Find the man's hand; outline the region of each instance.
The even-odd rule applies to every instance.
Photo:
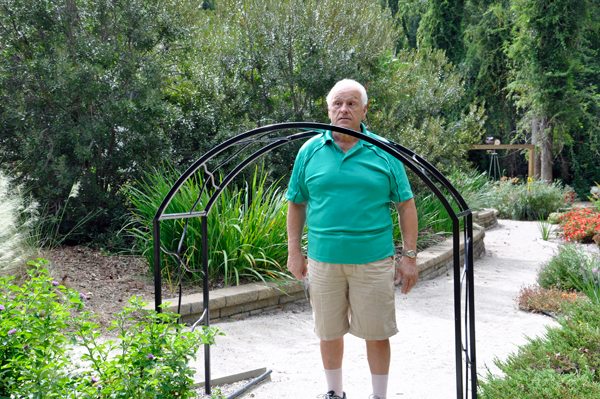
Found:
[[[408,294],[416,284],[418,280],[418,269],[416,261],[416,258],[411,258],[404,255],[400,260],[398,265],[396,278],[395,283],[396,285],[402,281],[402,287],[401,292],[404,294]]]
[[[288,257],[287,266],[288,270],[299,280],[302,281],[303,277],[307,272],[307,264],[305,259],[302,253],[295,252],[297,253],[289,253]]]

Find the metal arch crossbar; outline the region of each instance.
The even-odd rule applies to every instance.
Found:
[[[194,328],[201,323],[207,328],[210,324],[208,274],[208,214],[223,190],[245,168],[258,158],[278,147],[320,134],[324,131],[330,130],[356,137],[382,149],[396,158],[419,177],[433,192],[445,208],[453,223],[453,258],[456,384],[457,399],[477,398],[477,387],[473,267],[473,226],[472,213],[465,201],[444,175],[419,155],[395,142],[385,139],[378,139],[353,130],[326,124],[307,122],[293,122],[267,126],[251,130],[229,139],[211,149],[186,170],[172,187],[157,210],[153,220],[155,299],[156,312],[160,312],[162,303],[161,282],[161,252],[177,258],[179,294],[178,313],[181,305],[181,269],[202,273],[204,310],[200,319],[194,324]],[[190,269],[182,257],[182,249],[190,218],[201,218],[202,254],[202,269]],[[197,173],[204,173],[200,194],[188,213],[166,213],[167,207],[184,184]],[[176,250],[169,250],[161,245],[160,221],[185,219],[183,231]],[[218,184],[215,175],[254,145],[264,145],[236,165]],[[207,343],[204,350],[205,358],[205,386],[207,394],[211,394],[210,349]],[[240,147],[211,170],[207,164],[226,151],[235,147]],[[464,268],[461,274],[460,243],[460,226],[463,222],[463,240],[465,249]],[[461,308],[463,288],[465,293],[465,304],[464,345]],[[196,210],[205,194],[208,198],[202,210]],[[297,131],[288,135],[272,136],[287,131]],[[456,211],[449,200],[459,209]]]

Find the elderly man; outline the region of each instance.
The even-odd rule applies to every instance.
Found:
[[[416,263],[417,214],[412,193],[402,163],[378,147],[349,135],[333,131],[326,131],[305,143],[298,153],[286,196],[289,201],[287,221],[289,252],[287,267],[298,280],[310,274],[310,293],[315,322],[315,331],[321,342],[320,347],[328,388],[322,399],[347,399],[342,384],[343,336],[348,332],[366,340],[367,357],[372,377],[373,399],[382,399],[386,397],[390,357],[390,337],[398,332],[395,316],[394,287],[402,280],[402,294],[408,294],[417,282],[418,274]],[[337,83],[327,96],[328,112],[332,125],[348,128],[373,137],[379,137],[367,131],[362,123],[367,111],[367,96],[365,88],[356,81],[346,79]],[[394,202],[398,211],[404,249],[403,255],[395,269],[390,201]],[[308,265],[301,251],[301,239],[305,222],[308,227]]]

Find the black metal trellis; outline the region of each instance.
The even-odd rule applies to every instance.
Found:
[[[201,323],[206,327],[210,326],[208,272],[208,249],[207,216],[215,202],[225,187],[250,163],[276,148],[294,141],[314,136],[326,129],[353,136],[372,144],[384,150],[399,160],[417,175],[433,192],[442,203],[453,223],[454,318],[455,327],[456,385],[457,399],[467,398],[477,398],[477,384],[473,274],[473,227],[472,212],[460,194],[440,172],[424,159],[410,150],[392,141],[383,141],[353,130],[326,124],[306,122],[294,122],[267,126],[248,131],[232,138],[218,145],[199,158],[175,183],[159,207],[153,220],[155,299],[156,312],[160,312],[162,300],[161,287],[161,251],[177,258],[180,294],[178,310],[181,303],[181,268],[193,272],[200,272],[203,276],[203,313],[196,324]],[[202,269],[190,270],[182,258],[181,252],[188,225],[189,218],[201,217],[202,253]],[[184,183],[197,172],[204,173],[203,186],[196,202],[187,213],[165,214],[167,207]],[[160,245],[160,221],[176,219],[186,219],[179,245],[176,250],[170,251]],[[265,145],[237,164],[217,185],[214,175],[220,173],[221,169],[253,144]],[[211,393],[210,349],[207,343],[204,350],[205,358],[205,387],[207,395]],[[207,167],[208,162],[232,147],[240,148],[211,170]],[[465,251],[464,269],[461,273],[460,250],[460,220],[465,224],[463,232]],[[213,191],[203,210],[196,210],[202,196],[207,190],[208,183],[212,185]],[[462,293],[463,287],[465,292],[464,345],[461,312]],[[451,197],[459,209],[458,213],[453,209],[446,196]],[[302,132],[286,135],[272,136],[289,130]],[[465,367],[463,371],[463,358]]]

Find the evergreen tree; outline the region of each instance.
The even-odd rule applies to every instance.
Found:
[[[52,2],[40,0],[1,1],[0,6],[0,146],[0,165],[29,190],[61,224],[61,231],[69,231],[88,215],[93,215],[92,219],[77,238],[86,241],[97,239],[108,230],[119,231],[127,211],[120,187],[138,176],[142,168],[159,164],[171,148],[164,122],[174,113],[174,108],[163,100],[165,88],[170,86],[178,72],[172,62],[174,54],[183,51],[194,28],[193,16],[198,8],[196,4],[157,1],[119,0],[59,0]],[[73,186],[80,187],[78,195],[74,197]]]
[[[596,119],[590,113],[588,104],[598,102],[596,87],[584,85],[593,71],[590,67],[591,53],[587,33],[593,25],[592,18],[593,2],[589,0],[513,0],[513,10],[517,18],[514,31],[515,39],[509,50],[509,56],[513,61],[512,77],[509,87],[513,96],[517,101],[517,105],[525,111],[520,125],[527,130],[531,129],[533,135],[539,132],[542,153],[541,166],[541,178],[551,181],[553,176],[552,169],[555,151],[559,152],[565,144],[569,144],[572,139],[571,134],[586,119]]]
[[[463,22],[465,11],[465,7],[464,0],[430,0],[428,9],[421,22],[419,28],[419,35],[421,39],[423,47],[428,48],[430,47],[438,49],[444,50],[448,59],[456,65],[460,63],[464,56],[465,50],[463,34]]]

